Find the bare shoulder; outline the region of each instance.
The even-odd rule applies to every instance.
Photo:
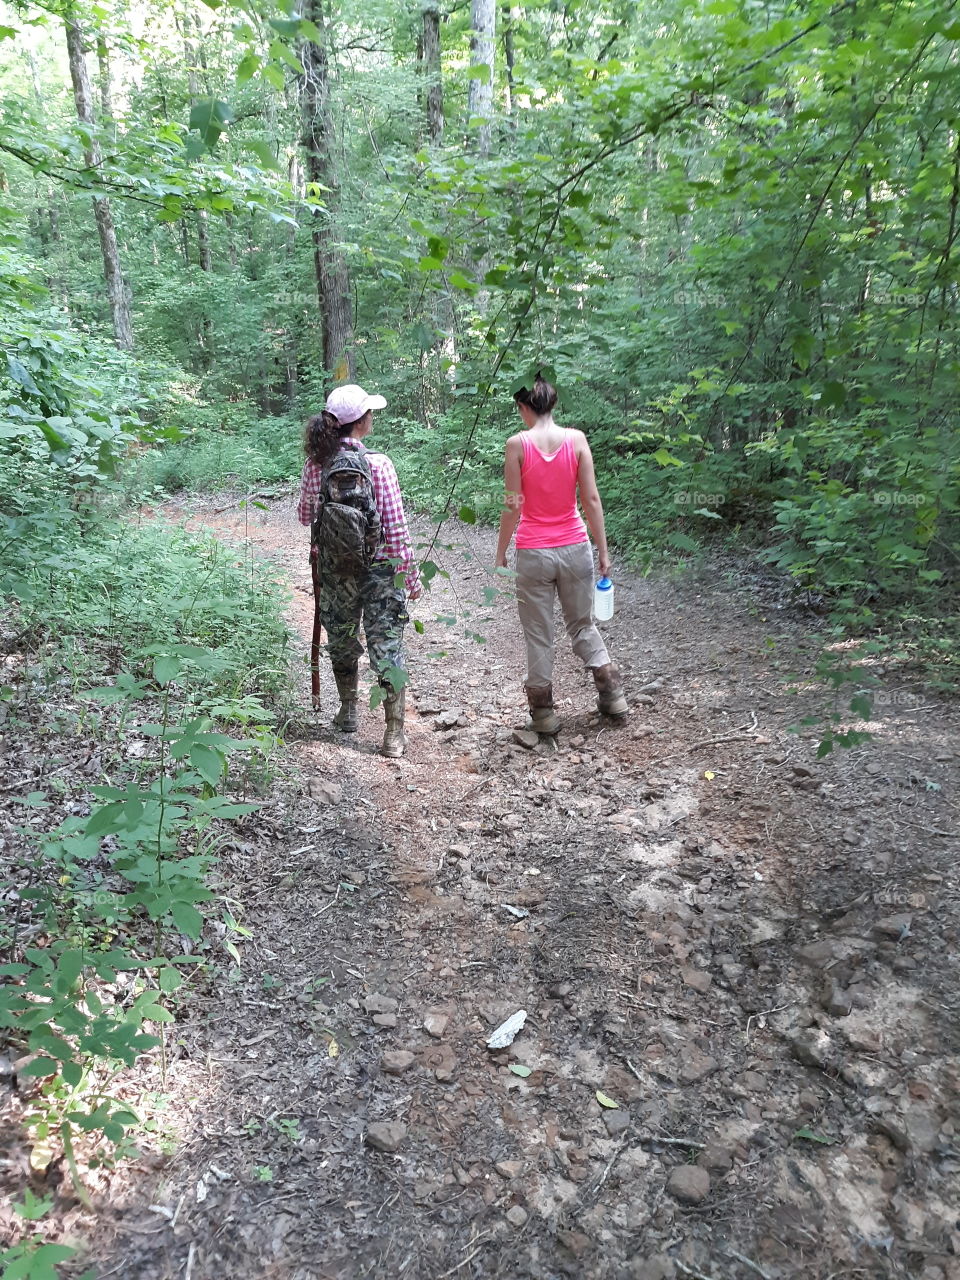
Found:
[[[590,446],[586,435],[582,430],[573,428],[568,428],[573,438],[575,448],[578,453],[585,452],[589,452]]]
[[[505,453],[513,453],[522,452],[523,444],[523,437],[522,433],[517,433],[507,439],[505,446]]]

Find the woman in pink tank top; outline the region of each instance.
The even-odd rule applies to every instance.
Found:
[[[587,525],[597,547],[600,576],[606,576],[610,568],[602,505],[597,487],[590,448],[582,431],[561,428],[552,418],[557,392],[538,372],[532,390],[522,389],[514,397],[526,430],[508,439],[505,451],[505,505],[502,513],[496,564],[506,569],[508,548],[516,532],[516,573],[519,615],[527,646],[526,692],[531,714],[530,728],[552,736],[561,729],[553,702],[554,606],[558,598],[574,651],[593,673],[598,693],[598,709],[604,714],[620,718],[628,712],[619,671],[611,661],[593,618],[594,566]]]

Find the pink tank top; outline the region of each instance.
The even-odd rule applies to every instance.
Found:
[[[559,450],[548,457],[540,453],[526,432],[521,437],[524,455],[521,467],[522,508],[516,539],[517,548],[538,549],[566,546],[586,542],[588,538],[587,529],[577,507],[578,462],[571,434],[568,429]]]

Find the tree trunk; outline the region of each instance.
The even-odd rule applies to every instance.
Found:
[[[471,66],[485,66],[488,70],[484,79],[473,79],[469,80],[468,103],[468,118],[482,117],[487,122],[477,128],[477,148],[482,156],[488,155],[491,148],[494,53],[494,45],[496,21],[496,0],[471,0]]]
[[[314,266],[322,328],[324,367],[339,381],[346,381],[354,372],[352,311],[349,274],[346,262],[336,243],[335,219],[339,203],[339,187],[333,148],[334,138],[330,96],[328,52],[326,46],[304,41],[300,49],[300,59],[304,69],[302,80],[303,143],[308,192],[315,200],[324,200],[325,208],[313,210],[311,231],[314,254]],[[322,0],[305,0],[302,15],[326,33]]]
[[[443,131],[443,99],[441,69],[440,15],[437,0],[425,0],[422,11],[422,36],[423,66],[427,87],[425,100],[428,135],[432,142],[440,142]]]
[[[504,98],[506,115],[512,118],[514,99],[514,70],[515,62],[513,36],[515,20],[519,18],[520,10],[517,6],[505,5],[503,9],[503,30],[506,79]]]
[[[109,48],[104,34],[98,34],[97,41],[97,53],[99,69],[99,78],[101,102],[101,115],[104,121],[113,121],[114,113],[112,98],[113,94],[112,73],[109,55]]]
[[[116,343],[122,349],[133,350],[134,342],[128,298],[120,264],[116,234],[108,196],[93,196],[94,212],[102,254],[104,272]],[[83,34],[77,22],[68,18],[65,23],[69,63],[78,120],[92,130],[94,123],[92,88],[86,60]],[[99,143],[91,133],[90,145],[85,150],[85,162],[88,168],[97,169],[101,165],[102,159]]]

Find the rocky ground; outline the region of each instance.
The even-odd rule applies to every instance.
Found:
[[[881,669],[873,743],[816,761],[817,730],[787,731],[826,696],[802,678],[822,644],[816,618],[787,606],[771,585],[712,567],[684,580],[618,578],[617,614],[606,630],[634,711],[622,727],[597,719],[590,684],[563,645],[556,682],[565,729],[555,743],[523,736],[520,630],[509,598],[488,599],[491,533],[457,526],[435,557],[449,576],[413,609],[424,633],[408,632],[413,694],[406,757],[394,763],[377,755],[382,715],[367,711],[355,740],[333,733],[333,681],[324,670],[324,712],[291,725],[269,794],[223,854],[224,893],[247,934],[185,1004],[170,1054],[168,1147],[146,1154],[72,1226],[91,1246],[96,1275],[142,1280],[270,1277],[279,1280],[609,1277],[618,1280],[882,1277],[960,1278],[957,970],[957,708]],[[307,639],[313,614],[303,537],[288,499],[257,513],[171,508],[240,541],[247,521],[254,548],[290,577],[292,625]],[[527,1019],[508,1048],[486,1047],[495,1027],[522,1009]]]

